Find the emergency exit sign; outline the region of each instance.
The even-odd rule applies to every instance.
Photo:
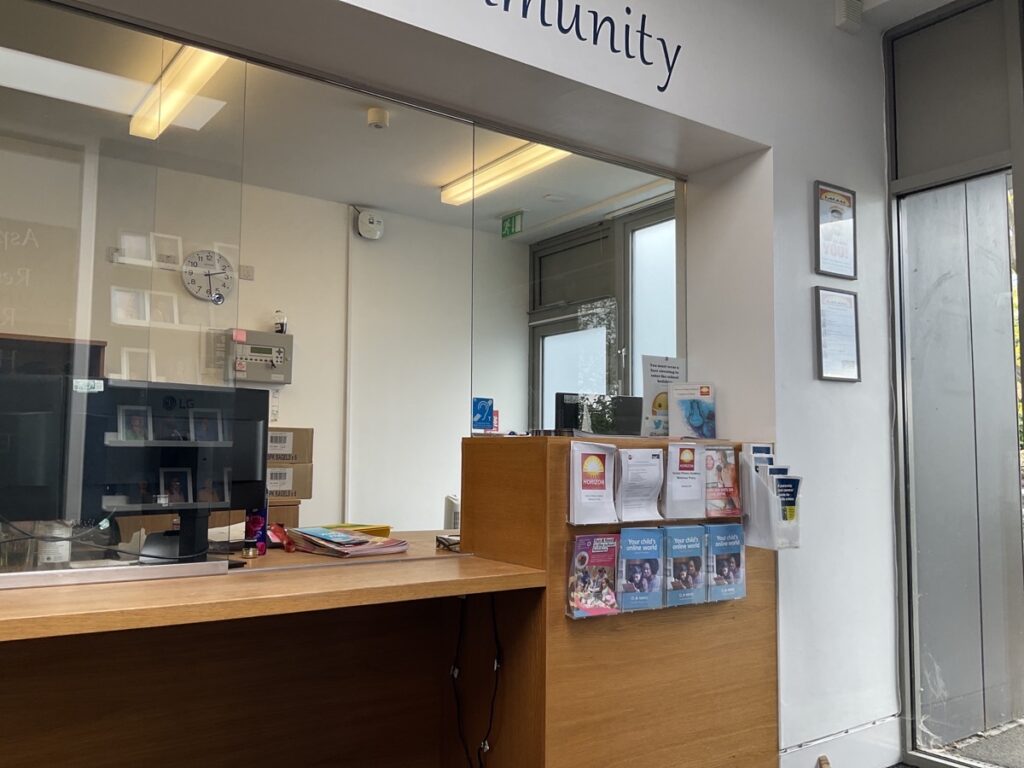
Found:
[[[523,211],[519,211],[514,213],[509,214],[502,217],[501,237],[505,238],[519,234],[523,231]]]

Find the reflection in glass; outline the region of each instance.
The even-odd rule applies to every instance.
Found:
[[[543,339],[543,429],[554,429],[555,423],[554,405],[556,393],[596,394],[601,395],[607,394],[607,330],[603,326],[548,336]]]

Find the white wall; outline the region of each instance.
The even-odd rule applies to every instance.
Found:
[[[75,336],[76,290],[78,272],[82,182],[82,154],[63,148],[0,137],[0,239],[0,333],[8,333],[69,338]]]
[[[348,520],[355,522],[387,522],[400,530],[442,528],[445,495],[458,494],[460,478],[460,439],[468,433],[471,353],[471,233],[389,213],[384,237],[378,241],[363,240],[354,234],[351,240],[349,370],[350,376],[348,498]]]
[[[528,248],[504,243],[490,235],[472,232],[387,212],[384,237],[377,242],[351,236],[349,311],[349,418],[348,519],[354,522],[388,522],[400,531],[442,528],[445,495],[459,495],[461,479],[461,439],[470,432],[471,366],[475,393],[494,397],[502,416],[502,430],[526,420],[527,349],[525,308]]]
[[[348,260],[348,206],[333,202],[246,185],[242,193],[241,260],[256,267],[256,281],[240,283],[239,327],[270,329],[274,310],[280,308],[288,315],[289,331],[295,338],[293,384],[281,388],[279,426],[314,426],[314,498],[301,503],[302,524],[339,522],[342,518],[346,379],[345,372],[347,308],[346,303]]]
[[[772,237],[772,152],[763,152],[735,160],[692,175],[687,184],[686,237],[686,273],[688,288],[685,302],[689,380],[717,382],[716,411],[718,433],[740,441],[772,441],[775,435],[774,321]],[[736,226],[736,211],[743,211],[742,226]]]
[[[769,4],[737,0],[696,3],[653,0],[645,4],[651,30],[684,43],[673,85],[663,94],[656,89],[655,78],[636,63],[522,19],[481,2],[408,3],[403,0],[347,0],[351,3],[602,89],[768,144],[773,150],[774,351],[775,429],[781,457],[805,475],[803,549],[780,556],[780,651],[782,742],[784,747],[826,737],[897,712],[895,594],[889,392],[889,317],[887,277],[882,53],[879,34],[868,27],[855,37],[834,29],[832,4],[818,0],[778,0]],[[812,286],[835,283],[813,275],[811,202],[813,181],[819,177],[857,190],[860,280],[847,286],[859,291],[864,382],[852,385],[817,382],[814,377]],[[860,751],[852,741],[850,763],[863,768],[892,765],[900,756],[896,731],[887,731],[886,747]],[[590,0],[587,7],[622,18],[623,4],[614,0]],[[794,767],[815,764],[810,754],[787,761]],[[721,295],[722,312],[744,311]],[[752,367],[749,376],[770,378],[769,372]],[[690,297],[703,289],[688,276]],[[745,211],[736,210],[735,226],[743,227]]]
[[[478,231],[474,235],[473,280],[472,375],[472,395],[479,397],[493,397],[499,415],[499,430],[504,433],[511,431],[522,433],[528,429],[529,330],[528,325],[529,283],[529,246],[502,240],[499,236]]]

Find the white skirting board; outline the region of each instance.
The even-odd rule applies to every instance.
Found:
[[[816,768],[818,758],[822,755],[828,755],[833,768],[890,768],[900,762],[902,756],[901,741],[901,719],[894,718],[868,728],[856,730],[810,746],[781,755],[779,764],[780,768]]]

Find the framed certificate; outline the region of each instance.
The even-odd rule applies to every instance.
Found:
[[[815,255],[815,270],[819,274],[853,280],[857,278],[856,237],[856,221],[855,216],[856,196],[853,191],[817,180],[814,186],[816,232]]]
[[[823,287],[815,287],[815,316],[818,365],[817,372],[819,379],[828,381],[851,382],[861,382],[857,294],[853,292]]]

